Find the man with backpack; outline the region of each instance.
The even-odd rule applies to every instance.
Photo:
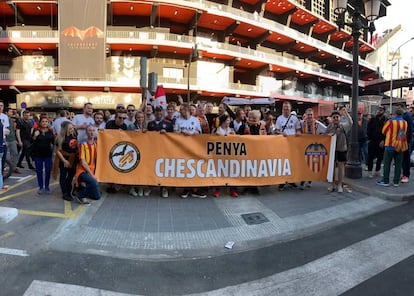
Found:
[[[408,148],[407,150],[403,152],[402,165],[402,170],[401,183],[407,183],[409,182],[410,174],[410,151],[413,128],[413,120],[412,116],[410,112],[406,110],[406,104],[404,103],[400,103],[397,108],[401,109],[403,113],[402,117],[407,123],[407,130],[406,132]]]

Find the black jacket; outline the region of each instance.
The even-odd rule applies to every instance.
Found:
[[[378,144],[383,140],[385,140],[385,135],[382,134],[382,129],[384,125],[388,118],[384,116],[380,117],[376,116],[370,119],[367,125],[367,137],[370,142]]]

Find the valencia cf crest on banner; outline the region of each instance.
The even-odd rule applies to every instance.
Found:
[[[315,143],[308,146],[305,151],[305,160],[307,165],[309,169],[315,173],[316,173],[320,172],[323,168],[324,166],[328,164],[328,152],[326,148],[321,144],[317,143]]]

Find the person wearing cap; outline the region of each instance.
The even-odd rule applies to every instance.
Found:
[[[155,110],[155,114],[154,112],[155,119],[147,124],[148,131],[156,131],[161,133],[162,134],[169,132],[173,132],[174,131],[174,127],[172,122],[167,120],[164,120],[163,115],[164,114],[163,109],[161,106],[157,106],[154,110]],[[169,193],[167,187],[161,187],[161,196],[166,199],[169,195]],[[146,188],[147,192],[151,190],[152,189]]]
[[[332,135],[336,135],[335,160],[335,170],[337,170],[337,176],[337,180],[334,180],[328,190],[333,191],[337,190],[338,194],[343,192],[343,180],[345,172],[345,164],[347,160],[347,151],[348,147],[347,140],[347,134],[350,130],[352,126],[351,122],[349,120],[343,124],[340,122],[341,118],[340,112],[336,111],[331,113],[332,122],[328,125],[326,133]]]
[[[385,115],[385,106],[379,106],[376,111],[376,115],[370,119],[367,125],[368,152],[367,167],[368,165],[368,177],[371,178],[380,176],[380,171],[384,153],[384,143],[385,137],[382,133],[382,129],[387,119]],[[376,158],[375,173],[372,173],[374,161]]]

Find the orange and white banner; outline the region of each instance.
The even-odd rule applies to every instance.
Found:
[[[204,186],[255,186],[280,184],[286,182],[311,181],[323,181],[331,179],[334,161],[334,147],[335,138],[328,136],[303,135],[286,137],[282,136],[230,136],[204,135],[188,136],[173,133],[161,134],[157,132],[140,133],[133,131],[104,130],[99,132],[98,139],[97,177],[100,182],[130,185],[147,185],[181,187]]]

